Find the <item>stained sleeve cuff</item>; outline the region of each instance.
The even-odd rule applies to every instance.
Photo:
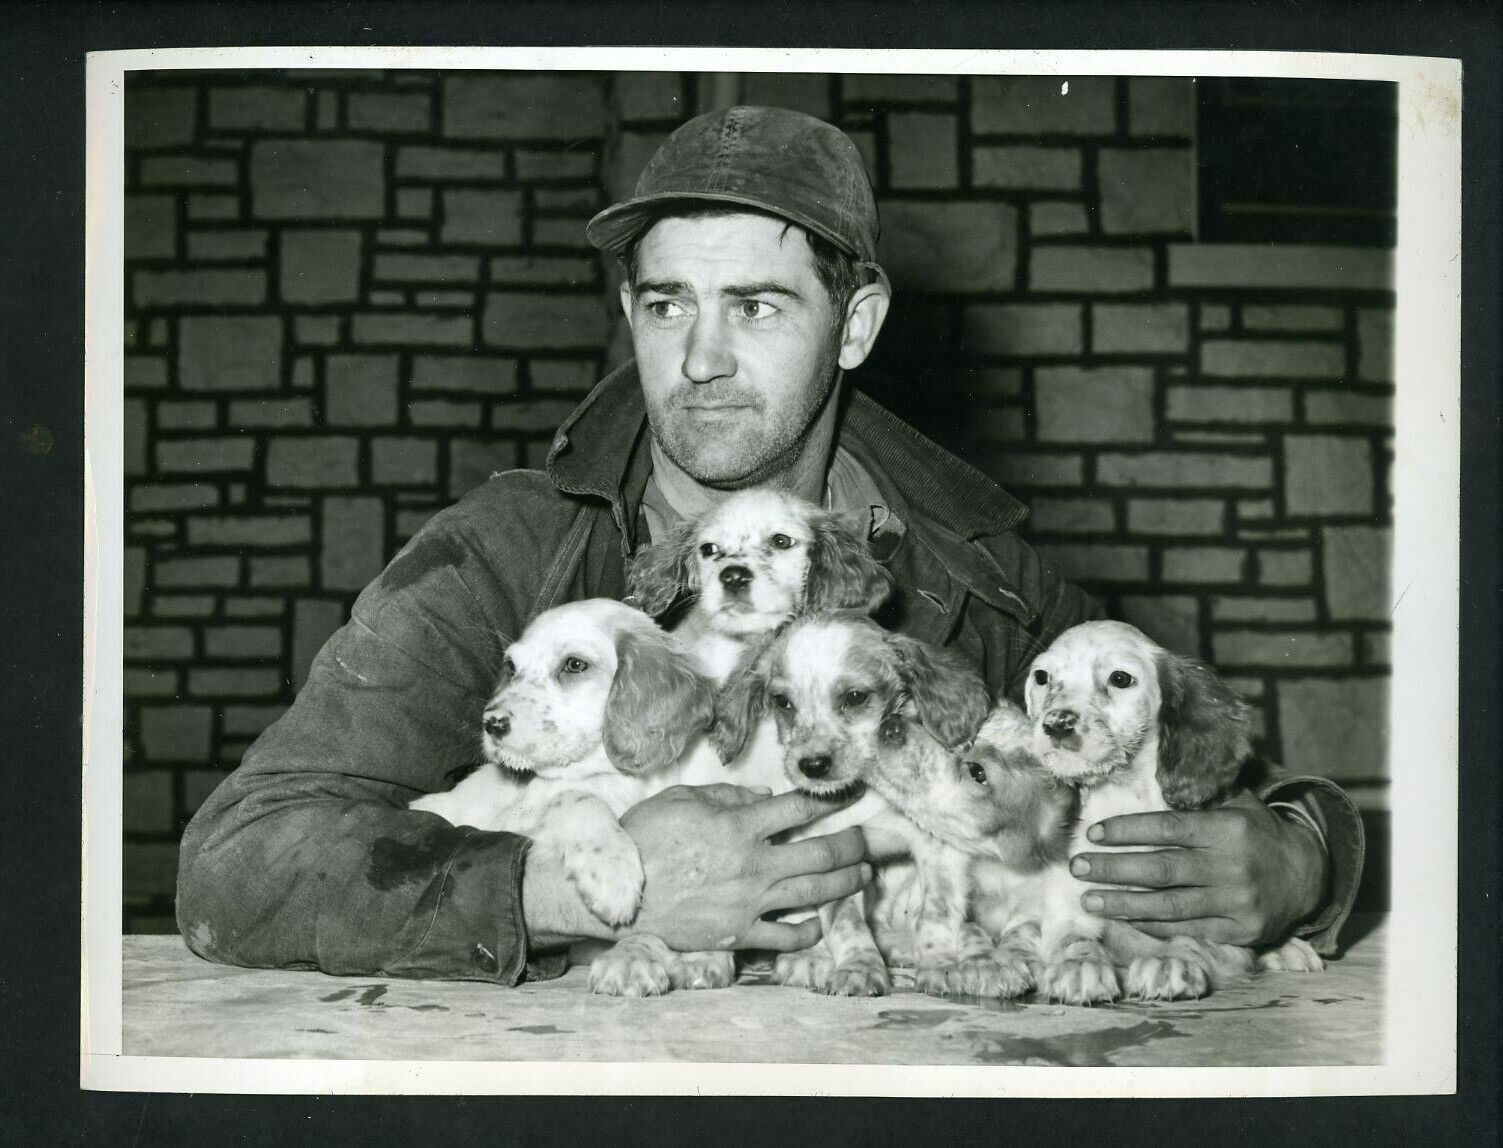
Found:
[[[1308,940],[1321,955],[1332,956],[1338,951],[1338,935],[1355,902],[1365,861],[1365,833],[1359,811],[1349,797],[1331,780],[1314,775],[1282,776],[1264,786],[1258,793],[1264,803],[1281,815],[1298,821],[1310,828],[1324,844],[1328,860],[1326,893],[1315,915],[1295,929],[1296,935]]]

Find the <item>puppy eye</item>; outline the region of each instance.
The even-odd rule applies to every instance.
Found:
[[[1131,687],[1136,683],[1136,679],[1128,672],[1121,670],[1115,670],[1109,676],[1108,681],[1111,686],[1118,689],[1125,689]]]
[[[851,708],[856,708],[864,705],[870,696],[870,692],[866,690],[856,689],[849,689],[844,695],[842,700],[845,706]]]
[[[589,663],[579,657],[569,656],[564,659],[561,668],[562,672],[569,674],[579,674],[584,672],[589,669]]]
[[[792,548],[795,544],[794,539],[789,535],[782,533],[774,533],[770,539],[771,545],[776,548],[782,550],[786,550]]]
[[[1049,676],[1047,672],[1041,669],[1036,669],[1033,674],[1033,679],[1035,683],[1041,686],[1049,684]]]
[[[715,544],[711,542],[705,542],[699,548],[699,553],[705,558],[713,558],[720,552],[720,548]]]
[[[791,699],[784,694],[778,693],[774,693],[770,695],[770,700],[776,708],[785,712],[790,711],[794,708]]]
[[[982,787],[989,787],[989,779],[985,768],[980,762],[966,762],[965,764],[967,771],[972,780]]]

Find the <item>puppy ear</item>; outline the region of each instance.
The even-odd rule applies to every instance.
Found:
[[[914,702],[923,725],[944,747],[952,749],[973,740],[988,715],[990,700],[983,680],[961,657],[951,651],[899,634],[888,634],[887,639],[897,654],[903,684]]]
[[[1241,768],[1251,753],[1250,709],[1208,666],[1162,651],[1155,656],[1161,691],[1159,758],[1156,777],[1166,801],[1173,809],[1188,810],[1209,807],[1235,784]]]
[[[697,562],[693,560],[692,545],[698,519],[686,519],[673,528],[665,538],[641,548],[632,558],[627,578],[628,591],[643,611],[655,618],[666,611],[682,593],[699,590]]]
[[[889,596],[893,583],[892,575],[872,556],[865,540],[835,514],[821,511],[810,516],[813,533],[806,576],[804,611],[809,612],[840,609],[856,609],[869,613],[877,609]]]
[[[713,717],[713,694],[709,682],[695,670],[688,658],[664,635],[622,629],[617,638],[617,668],[606,702],[603,729],[604,748],[612,764],[623,773],[638,774],[664,768],[680,758],[692,736],[707,729]]]
[[[714,701],[714,716],[710,738],[722,762],[728,765],[740,757],[754,728],[764,712],[766,683],[760,649],[745,652],[729,677],[716,693]]]

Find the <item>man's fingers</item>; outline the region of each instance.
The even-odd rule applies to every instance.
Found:
[[[1154,888],[1205,884],[1205,860],[1202,853],[1181,849],[1148,852],[1086,853],[1077,855],[1071,859],[1069,867],[1073,876],[1094,883],[1120,884]]]
[[[741,812],[749,829],[760,837],[768,837],[812,820],[816,817],[844,808],[856,797],[855,793],[843,801],[814,796],[797,791],[791,791],[748,804]]]
[[[873,879],[871,867],[864,863],[824,873],[804,874],[785,878],[773,884],[764,895],[760,909],[762,913],[784,910],[810,908],[847,897],[860,890]]]
[[[1216,814],[1206,811],[1162,811],[1156,812],[1127,814],[1108,818],[1089,827],[1087,835],[1091,842],[1106,845],[1162,845],[1195,846],[1205,845]]]
[[[792,924],[772,921],[758,921],[748,930],[742,947],[782,952],[796,952],[810,947],[819,941],[823,930],[816,914],[804,921]]]
[[[1175,937],[1186,936],[1205,941],[1226,944],[1246,945],[1250,942],[1242,933],[1235,921],[1222,917],[1206,917],[1174,922],[1156,921],[1138,921],[1133,924],[1139,930],[1152,936],[1167,940]]]
[[[1081,906],[1094,915],[1138,922],[1180,922],[1217,915],[1220,907],[1214,890],[1201,888],[1174,888],[1155,892],[1140,892],[1094,889],[1082,895]]]
[[[768,797],[771,791],[762,787],[747,787],[726,783],[713,783],[694,787],[696,792],[716,804],[726,807],[736,807],[749,805]]]
[[[853,826],[835,833],[772,846],[772,871],[779,876],[790,877],[806,874],[823,873],[853,865],[867,858],[866,841],[861,828]]]

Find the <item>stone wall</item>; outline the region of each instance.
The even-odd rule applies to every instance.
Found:
[[[612,299],[613,273],[583,240],[584,219],[629,187],[662,136],[702,106],[713,85],[698,75],[302,73],[134,75],[126,102],[126,928],[170,928],[177,839],[190,813],[294,695],[316,650],[345,617],[356,593],[431,514],[498,469],[539,464],[554,427],[604,370],[629,353]],[[876,77],[757,74],[740,78],[741,100],[796,106],[840,123],[866,155],[883,209],[882,259],[898,288],[888,330],[857,383],[1031,504],[1030,539],[1076,579],[1171,648],[1213,660],[1256,705],[1267,748],[1292,767],[1338,776],[1369,810],[1385,808],[1392,370],[1390,253],[1377,249],[1196,243],[1196,89],[1192,80]]]

